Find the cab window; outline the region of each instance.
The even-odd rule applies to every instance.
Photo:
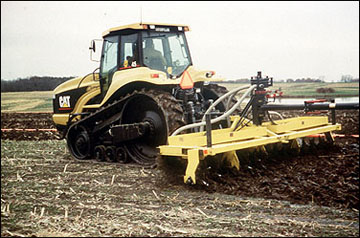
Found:
[[[137,33],[133,34],[127,35],[122,35],[120,39],[121,46],[120,65],[120,69],[131,67],[137,67],[139,64],[137,43],[138,35]]]
[[[159,70],[165,72],[171,76],[179,76],[186,70],[188,66],[192,64],[190,56],[185,39],[184,33],[182,32],[175,33],[171,32],[143,32],[142,34],[143,43],[142,41],[143,59],[144,65],[152,69]]]

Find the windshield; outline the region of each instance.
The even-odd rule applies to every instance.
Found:
[[[146,66],[152,69],[159,70],[165,72],[171,76],[177,76],[181,75],[186,68],[191,64],[191,60],[186,42],[185,37],[183,32],[178,33],[150,32],[143,32],[142,39],[143,57],[143,61]]]

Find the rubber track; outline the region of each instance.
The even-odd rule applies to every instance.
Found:
[[[117,113],[121,112],[126,100],[138,94],[146,95],[154,99],[157,103],[162,109],[164,111],[168,126],[168,132],[171,133],[181,126],[185,124],[183,117],[183,112],[182,108],[180,104],[170,93],[163,91],[152,89],[148,90],[143,89],[139,91],[136,90],[132,93],[127,95],[120,99],[115,101],[107,106],[97,110],[84,118],[74,123],[70,126],[68,131],[75,127],[79,125],[83,125],[89,130],[88,132],[92,140],[99,137],[93,135],[92,131],[95,126],[95,122],[100,121],[104,121],[108,123],[107,125],[102,125],[100,131],[96,131],[96,135],[100,135],[101,133],[106,131],[114,121],[107,122],[106,120]],[[98,144],[95,140],[92,144]],[[139,160],[137,163],[142,164]],[[147,166],[150,164],[143,164]],[[100,127],[97,124],[96,127]]]

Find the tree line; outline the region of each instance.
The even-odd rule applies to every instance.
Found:
[[[289,83],[324,83],[325,81],[320,79],[304,78],[300,78],[302,79],[298,79],[294,80],[292,79],[288,79],[284,82]]]
[[[66,81],[75,77],[61,77],[41,76],[43,77],[37,76],[31,76],[33,77],[23,78],[19,78],[15,80],[5,80],[1,79],[1,92],[13,92],[34,91],[50,91],[54,90],[57,86]]]
[[[342,75],[341,80],[341,82],[347,82],[345,83],[349,82],[350,83],[359,82],[359,78],[354,78],[353,76],[349,75]]]

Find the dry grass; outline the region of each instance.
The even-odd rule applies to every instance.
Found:
[[[316,206],[303,206],[275,200],[256,199],[216,193],[208,193],[183,186],[167,184],[161,185],[158,171],[146,169],[130,164],[125,165],[84,161],[74,161],[68,157],[64,141],[15,141],[1,140],[1,236],[169,236],[359,236],[358,210],[345,210]]]
[[[53,91],[35,91],[33,92],[11,92],[1,93],[1,111],[4,112],[41,112],[52,111],[52,99]]]
[[[28,100],[19,99],[17,100],[9,100],[4,102],[4,105],[14,105],[12,109],[8,110],[2,110],[3,112],[7,112],[16,111],[16,112],[20,111],[24,111],[28,110],[33,109],[46,102],[44,101],[46,100],[34,100],[29,102]]]

